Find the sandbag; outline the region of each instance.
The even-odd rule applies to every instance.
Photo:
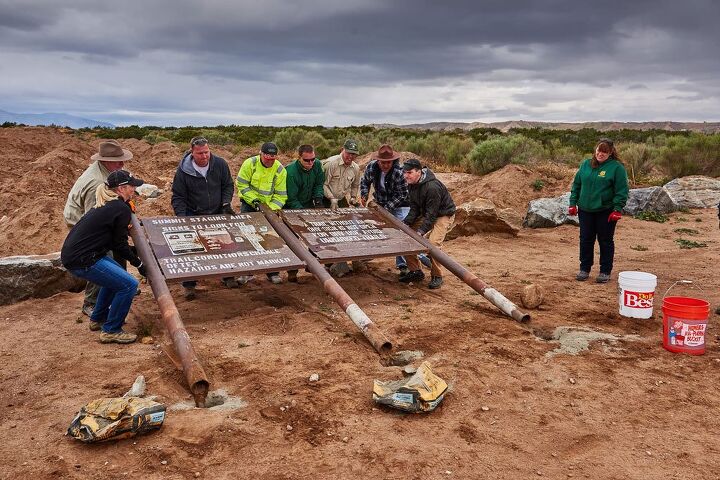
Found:
[[[166,407],[159,403],[147,399],[136,397],[127,397],[123,398],[103,398],[94,400],[83,406],[72,422],[68,430],[69,435],[86,443],[92,443],[126,438],[160,428],[164,420]]]
[[[390,406],[401,410],[416,413],[433,411],[443,399],[448,387],[445,381],[433,373],[427,363],[423,362],[417,370],[411,377],[402,380],[385,382],[378,380],[374,380],[373,393],[373,399],[376,403]]]

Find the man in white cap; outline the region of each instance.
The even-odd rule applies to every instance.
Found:
[[[98,186],[105,183],[110,173],[123,169],[125,163],[133,158],[133,154],[124,148],[115,140],[108,140],[100,143],[98,153],[91,156],[92,163],[76,181],[68,195],[63,214],[68,227],[74,226],[82,216],[95,206],[95,194]],[[85,292],[85,297],[82,308],[83,314],[90,316],[95,305],[99,289],[95,284],[88,282]]]

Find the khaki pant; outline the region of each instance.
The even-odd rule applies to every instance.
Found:
[[[436,221],[432,229],[429,233],[428,239],[430,243],[439,248],[442,244],[448,231],[454,220],[455,215],[454,214],[450,216],[439,216]],[[421,269],[419,261],[415,255],[411,255],[406,257],[408,268],[411,271],[417,270]],[[442,277],[442,272],[440,266],[431,254],[431,275],[434,276]],[[421,218],[412,224],[411,226],[415,231],[421,226],[424,220]]]

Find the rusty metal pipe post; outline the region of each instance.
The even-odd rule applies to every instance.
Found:
[[[425,238],[420,235],[381,206],[377,205],[374,208],[388,220],[430,250],[430,254],[433,258],[476,291],[482,295],[489,301],[504,313],[519,322],[528,322],[530,319],[530,315],[521,311],[518,307],[499,292],[485,284],[483,281]]]
[[[185,377],[197,407],[204,407],[209,388],[209,382],[202,366],[191,344],[190,339],[159,267],[157,263],[137,217],[133,213],[132,218],[132,228],[130,232],[139,257],[147,268],[147,280],[157,301],[162,317],[163,323],[171,338],[182,365]]]
[[[323,265],[315,258],[293,233],[275,213],[262,203],[259,207],[267,220],[295,254],[306,263],[308,269],[320,282],[325,290],[338,304],[345,312],[351,320],[360,330],[377,352],[384,355],[390,353],[393,347],[392,343],[384,334],[325,269]]]

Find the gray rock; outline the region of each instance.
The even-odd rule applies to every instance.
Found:
[[[449,240],[464,236],[469,236],[481,233],[504,233],[517,236],[522,224],[522,219],[510,209],[498,209],[492,201],[483,198],[479,198],[461,205],[457,209],[454,222],[445,238]]]
[[[566,224],[579,225],[578,216],[569,216],[567,212],[569,205],[569,201],[570,191],[559,197],[553,198],[544,198],[533,200],[529,202],[528,210],[523,223],[523,226],[531,228],[551,228]]]
[[[45,298],[61,292],[68,291],[77,292],[85,288],[86,281],[73,276],[62,267],[59,252],[46,255],[16,256],[0,258],[0,305],[7,305],[31,298]]]
[[[686,208],[709,208],[716,207],[720,201],[720,180],[702,176],[688,176],[675,179],[665,184],[663,188],[667,191],[670,197],[676,202],[679,207]]]
[[[390,359],[390,365],[397,366],[403,366],[407,365],[416,360],[424,357],[424,353],[421,351],[417,351],[405,350],[396,352]]]
[[[634,215],[643,211],[648,211],[665,214],[673,212],[678,210],[678,205],[663,187],[650,187],[646,188],[630,189],[627,203],[622,212],[629,215]]]
[[[137,193],[141,196],[145,198],[155,198],[160,196],[163,192],[163,190],[159,188],[155,185],[149,184],[146,183],[136,188]]]

